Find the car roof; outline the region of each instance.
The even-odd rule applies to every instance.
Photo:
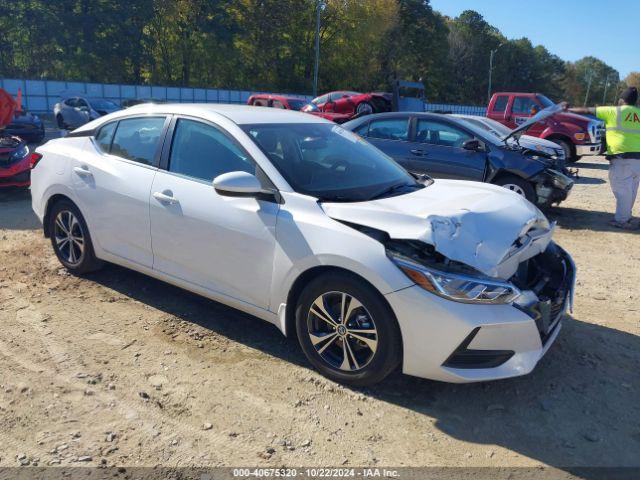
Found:
[[[292,95],[288,95],[266,94],[254,94],[250,96],[253,98],[274,99],[295,100],[307,101],[305,98],[297,96]]]
[[[385,112],[381,113],[373,114],[363,116],[348,122],[354,124],[357,122],[360,123],[377,119],[407,117],[413,116],[421,118],[442,119],[446,119],[450,118],[450,115],[438,113],[424,112]]]
[[[309,114],[286,109],[262,108],[247,105],[202,103],[156,104],[142,103],[109,115],[107,119],[112,120],[137,114],[181,114],[194,116],[215,121],[217,116],[222,116],[239,125],[247,124],[288,123],[333,123],[320,117]],[[94,121],[79,128],[79,130],[95,128]]]

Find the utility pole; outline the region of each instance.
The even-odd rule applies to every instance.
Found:
[[[488,85],[487,102],[487,106],[489,103],[491,98],[492,82],[492,75],[493,69],[494,55],[503,44],[504,43],[500,43],[496,49],[492,49],[490,52],[489,73]]]
[[[319,69],[320,49],[320,35],[321,15],[321,11],[323,7],[322,0],[317,0],[316,5],[316,21],[315,44],[315,62],[314,66],[313,89],[313,98],[317,97],[318,89],[318,73]]]
[[[585,96],[583,107],[586,107],[587,105],[589,95],[592,81],[594,73],[592,69],[587,72],[587,82],[588,80],[587,89]]]
[[[603,96],[602,105],[606,105],[606,99],[607,91],[609,84],[609,78],[610,74],[611,73],[607,74],[604,87],[604,91]]]

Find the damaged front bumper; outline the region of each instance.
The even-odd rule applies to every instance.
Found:
[[[385,296],[396,314],[403,335],[403,373],[436,380],[459,383],[493,380],[523,375],[530,373],[558,336],[564,314],[572,305],[575,280],[575,267],[570,256],[553,242],[544,252],[524,262],[512,281],[521,288],[522,294],[513,304],[483,305],[456,302],[434,295],[416,285]]]
[[[573,179],[558,171],[551,169],[547,169],[531,179],[535,186],[537,197],[538,199],[537,204],[542,207],[546,207],[565,201],[574,185]]]

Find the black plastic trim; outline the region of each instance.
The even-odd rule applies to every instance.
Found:
[[[89,137],[94,136],[97,132],[98,128],[93,128],[95,129],[85,130],[74,130],[70,132],[65,135],[65,138],[80,137]],[[103,127],[101,125],[99,128]]]
[[[475,327],[471,332],[443,364],[444,367],[463,369],[476,369],[495,368],[507,362],[516,352],[509,350],[475,350],[467,348],[478,333],[481,327]]]

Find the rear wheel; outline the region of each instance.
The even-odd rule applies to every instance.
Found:
[[[60,129],[64,129],[65,127],[64,121],[63,118],[61,114],[57,114],[56,116],[56,120],[58,128]]]
[[[497,185],[512,191],[524,197],[530,202],[535,204],[537,201],[537,195],[532,184],[526,180],[511,174],[505,174],[497,178],[493,183]]]
[[[374,109],[372,105],[368,102],[363,102],[359,104],[358,104],[356,108],[356,114],[359,116],[368,115],[374,113]]]
[[[316,278],[303,291],[296,307],[296,326],[298,338],[305,355],[315,368],[325,376],[338,382],[359,386],[371,385],[382,380],[399,364],[401,357],[401,338],[395,315],[377,291],[356,277],[340,273],[332,273]]]
[[[77,274],[87,273],[99,269],[103,263],[96,258],[88,228],[84,219],[78,208],[71,201],[61,200],[54,205],[49,216],[49,230],[53,249],[60,262],[70,271]]]

